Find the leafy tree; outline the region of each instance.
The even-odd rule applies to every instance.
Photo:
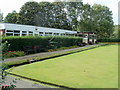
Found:
[[[69,29],[68,22],[66,15],[66,12],[64,10],[64,3],[62,2],[52,2],[54,3],[46,2],[40,2],[39,4],[40,8],[39,12],[37,14],[35,20],[36,18],[37,26],[48,27],[54,28],[65,29]]]
[[[115,38],[119,38],[120,32],[120,25],[115,25],[114,28],[113,37]]]
[[[20,14],[19,20],[17,21],[22,24],[35,25],[43,27],[47,27],[56,28],[72,30],[83,31],[92,31],[97,33],[99,38],[107,38],[111,36],[112,36],[113,32],[113,26],[112,13],[109,9],[108,7],[97,4],[91,6],[88,4],[83,4],[81,0],[73,0],[73,2],[64,2],[66,1],[60,2],[51,2],[53,3],[47,2],[39,2],[41,3],[33,2],[34,1],[25,3],[23,6],[22,6],[19,14]],[[80,2],[77,2],[78,1]]]
[[[92,19],[94,18],[90,17],[93,15],[91,15],[92,9],[90,5],[88,4],[84,4],[82,9],[82,13],[80,17],[79,25],[80,31],[92,31],[93,29],[93,24]]]
[[[63,2],[54,2],[52,3],[53,5],[53,11],[52,9],[53,13],[52,12],[53,16],[53,18],[52,22],[53,20],[52,25],[53,23],[52,27],[56,28],[65,29],[71,29],[69,25],[69,22],[67,21],[69,21],[67,17],[67,13],[65,11],[65,3]]]
[[[83,10],[79,24],[81,29],[81,31],[89,31],[96,32],[98,36],[98,38],[108,38],[112,36],[114,29],[113,31],[113,26],[112,13],[109,9],[108,7],[97,4],[94,4],[92,7],[88,4],[84,4],[83,6]]]
[[[35,17],[36,15],[35,19],[36,23],[37,26],[46,27],[51,27],[51,23],[53,15],[52,14],[52,4],[49,2],[40,2],[39,5],[39,9],[38,13],[36,13]]]
[[[18,23],[19,14],[15,11],[11,12],[13,13],[8,13],[8,14],[5,18],[4,22],[7,23],[15,23],[13,24]]]
[[[66,2],[66,7],[67,17],[69,21],[70,25],[72,29],[73,30],[77,30],[77,27],[79,23],[78,22],[82,13],[82,11],[83,3],[81,2]]]
[[[113,28],[113,24],[112,11],[110,11],[108,7],[97,4],[94,4],[92,7],[93,13],[92,11],[92,16],[94,24],[94,31],[98,33],[98,38],[108,38],[112,36],[114,29]]]
[[[35,20],[35,16],[39,11],[39,4],[36,2],[32,1],[30,2],[26,2],[21,8],[19,14],[20,14],[19,21],[20,24],[33,25],[37,24],[36,23]]]

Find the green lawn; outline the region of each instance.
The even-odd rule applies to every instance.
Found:
[[[108,46],[104,46],[97,48],[81,52],[64,56],[39,62],[34,63],[13,68],[12,73],[27,77],[35,79],[42,81],[49,82],[55,84],[62,85],[75,88],[118,88],[118,46],[116,45],[110,45]]]

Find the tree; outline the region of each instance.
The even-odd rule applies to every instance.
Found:
[[[80,17],[79,25],[80,31],[92,31],[93,29],[93,25],[92,18],[93,20],[91,13],[92,13],[92,9],[90,5],[88,4],[84,4],[82,9],[82,13]]]
[[[39,4],[36,2],[32,1],[30,2],[26,2],[21,8],[19,14],[20,15],[19,20],[20,25],[21,24],[32,25],[36,25],[35,17],[37,16],[35,16],[39,11]]]
[[[3,14],[0,10],[0,22],[3,22]]]
[[[83,3],[81,2],[66,2],[66,7],[67,17],[69,21],[70,25],[72,29],[73,30],[77,30],[79,22],[78,24],[78,22],[80,18],[82,11]]]
[[[120,38],[119,36],[120,34],[120,25],[115,25],[114,28],[113,37],[116,38]]]
[[[65,29],[69,29],[68,22],[66,21],[68,21],[66,16],[66,12],[64,10],[64,3],[62,2],[52,2],[54,3],[46,2],[40,2],[39,4],[40,8],[39,12],[37,14],[35,20],[36,18],[37,26],[48,27],[54,28]]]
[[[67,30],[71,29],[69,25],[69,22],[67,21],[69,21],[67,17],[67,14],[65,10],[65,2],[53,2],[52,5],[53,3],[53,8],[52,13],[53,11],[52,15],[53,13],[52,25],[53,23],[52,27],[62,29],[69,29]]]
[[[49,2],[40,2],[39,5],[39,10],[37,14],[36,12],[35,18],[36,24],[37,26],[46,27],[51,27],[51,23],[53,15],[52,14],[52,4]]]
[[[8,13],[8,14],[5,18],[4,22],[7,23],[14,23],[14,24],[18,23],[19,14],[15,11],[11,12],[13,13]]]
[[[92,7],[92,18],[94,19],[92,19],[94,23],[93,25],[94,27],[94,31],[97,32],[98,36],[98,38],[110,38],[113,34],[114,29],[113,28],[113,24],[112,11],[110,11],[108,7],[97,4],[94,4]]]

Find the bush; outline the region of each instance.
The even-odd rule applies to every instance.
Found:
[[[63,47],[55,49],[48,49],[47,51],[49,52],[61,50],[70,49],[80,47],[78,46],[72,46],[68,47]]]
[[[102,39],[98,39],[98,42],[120,42],[120,39],[118,38],[106,38]]]
[[[51,47],[49,48],[54,49],[63,47],[67,47],[77,45],[78,42],[82,43],[80,42],[82,42],[82,38],[78,37],[67,37],[61,36],[57,36],[55,37],[49,42],[52,43],[53,48]]]
[[[3,53],[8,52],[8,51],[10,44],[9,45],[7,41],[6,40],[3,44],[2,42],[2,51]]]
[[[35,36],[37,37],[33,36],[22,36],[24,37],[16,36],[8,36],[10,37],[5,37],[3,38],[3,42],[6,41],[8,41],[9,45],[10,43],[9,51],[23,51],[25,46],[30,46],[39,45],[40,47],[45,49],[46,47],[47,49],[48,42],[47,38],[43,37],[39,37]]]
[[[23,37],[17,36],[11,36],[7,37],[4,37],[3,39],[3,43],[6,41],[8,41],[9,45],[10,43],[9,51],[23,51],[25,46],[36,46],[36,45],[45,50],[57,48],[63,47],[67,47],[77,45],[78,42],[82,42],[82,38],[78,37],[70,37],[58,36],[52,37],[54,36],[44,36],[46,37],[40,36],[21,36]]]
[[[10,52],[3,53],[3,57],[6,58],[15,57],[24,56],[25,55],[24,51],[8,51]]]

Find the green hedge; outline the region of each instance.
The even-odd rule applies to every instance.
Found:
[[[98,39],[98,42],[120,42],[120,38],[108,38],[106,39]]]
[[[42,49],[46,50],[55,48],[66,47],[77,45],[78,42],[82,42],[82,38],[78,37],[70,37],[56,36],[55,37],[49,36],[44,36],[46,37],[40,36],[21,36],[23,37],[17,36],[12,37],[14,36],[9,36],[7,37],[3,37],[3,43],[6,41],[8,41],[9,45],[10,43],[9,51],[23,51],[23,47],[28,46],[34,46],[36,45],[41,47]]]
[[[9,51],[23,51],[23,47],[27,46],[31,46],[38,45],[41,47],[46,48],[48,44],[48,42],[47,38],[43,37],[39,37],[29,36],[22,36],[24,37],[14,36],[15,37],[11,36],[9,37],[5,37],[3,38],[3,42],[6,41],[8,41],[9,45],[10,43]]]

